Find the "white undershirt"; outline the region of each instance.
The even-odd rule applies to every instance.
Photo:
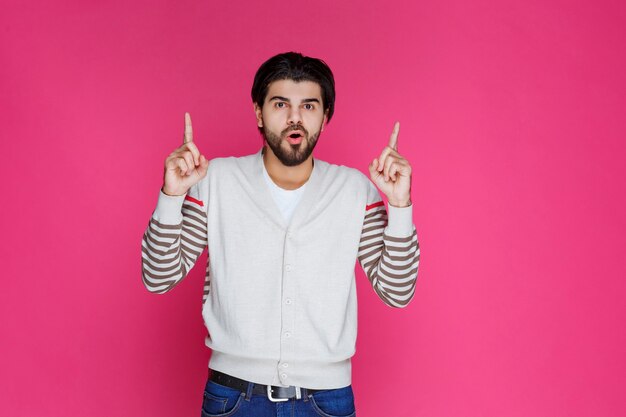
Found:
[[[263,175],[274,199],[287,223],[289,223],[295,209],[299,202],[307,184],[307,182],[298,188],[293,190],[286,190],[276,185],[268,174],[264,163],[263,166]]]

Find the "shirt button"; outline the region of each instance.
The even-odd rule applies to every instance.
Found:
[[[283,379],[286,379],[287,378],[287,374],[284,373],[281,375]]]
[[[291,271],[292,268],[291,265],[286,265],[285,269],[287,270],[285,271]]]
[[[285,332],[284,335],[287,339],[288,338],[291,336],[291,333],[289,332]]]
[[[288,367],[288,363],[283,363],[282,366],[286,368]]]
[[[288,238],[292,238],[293,237],[293,233],[292,232],[288,232],[287,235]]]
[[[289,305],[292,304],[292,300],[288,298],[288,299],[285,300],[285,303]]]

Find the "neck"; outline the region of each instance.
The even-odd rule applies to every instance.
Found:
[[[312,153],[304,162],[296,166],[289,166],[283,165],[281,161],[277,158],[269,147],[265,145],[262,151],[264,164],[269,176],[275,184],[281,188],[288,190],[293,190],[298,188],[308,181],[313,169],[313,157]]]

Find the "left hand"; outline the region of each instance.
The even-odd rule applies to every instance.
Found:
[[[371,179],[374,183],[387,197],[389,204],[398,207],[405,207],[411,205],[410,195],[411,183],[411,173],[412,171],[410,163],[398,153],[398,146],[399,122],[396,122],[390,137],[388,145],[384,148],[379,157],[375,158],[369,166],[369,170]]]

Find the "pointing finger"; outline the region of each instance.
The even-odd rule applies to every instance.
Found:
[[[395,122],[393,130],[390,137],[389,143],[389,147],[397,151],[397,145],[399,130],[400,126],[399,121]]]
[[[192,142],[193,140],[193,133],[191,119],[190,114],[186,112],[185,115],[185,126],[184,139],[184,143]]]

